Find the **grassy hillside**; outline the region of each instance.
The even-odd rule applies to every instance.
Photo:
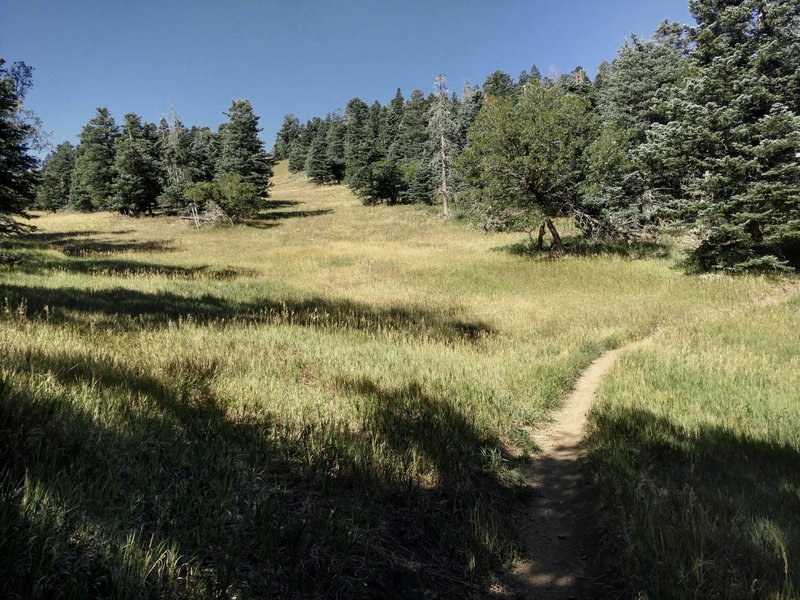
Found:
[[[196,229],[190,222],[172,218],[127,219],[111,214],[41,215],[32,237],[3,243],[2,253],[18,261],[0,266],[0,590],[22,596],[104,596],[369,597],[435,594],[458,597],[485,595],[499,567],[512,563],[518,552],[509,510],[526,497],[518,465],[536,448],[529,434],[565,396],[580,370],[604,350],[655,332],[671,354],[660,354],[660,344],[631,353],[605,388],[597,435],[611,448],[627,438],[612,419],[625,418],[646,377],[633,368],[647,359],[677,371],[690,356],[679,342],[696,326],[711,340],[696,351],[715,355],[713,326],[729,332],[745,320],[757,329],[759,317],[777,336],[788,308],[756,308],[759,303],[793,291],[784,283],[757,277],[691,277],[676,269],[669,248],[650,248],[642,260],[622,252],[584,253],[561,260],[535,260],[515,252],[519,235],[480,233],[419,207],[364,207],[344,188],[312,185],[278,165],[269,210],[244,226]],[[782,399],[766,406],[744,391],[736,407],[758,406],[765,424],[788,406]],[[786,433],[762,435],[797,452],[799,424],[789,420]],[[785,348],[754,363],[784,371],[792,365]],[[660,419],[695,418],[679,409],[658,409]],[[761,397],[773,397],[774,378],[764,378]],[[616,384],[634,389],[616,405]],[[688,385],[676,374],[664,385]],[[697,419],[712,409],[697,403]],[[798,475],[796,459],[785,475]],[[725,365],[735,376],[740,362]]]

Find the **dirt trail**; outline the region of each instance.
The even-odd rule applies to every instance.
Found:
[[[602,577],[610,558],[603,555],[603,536],[595,527],[592,518],[594,509],[584,481],[589,477],[583,444],[586,417],[603,376],[615,362],[619,351],[611,349],[599,357],[583,372],[571,394],[550,425],[535,437],[544,451],[530,466],[527,475],[533,487],[534,498],[518,515],[520,533],[526,545],[528,558],[511,575],[511,586],[521,598],[585,599],[606,597],[609,590]]]

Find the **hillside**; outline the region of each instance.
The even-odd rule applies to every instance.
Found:
[[[589,247],[562,260],[534,259],[516,252],[520,234],[482,233],[421,207],[363,206],[344,186],[315,186],[278,164],[268,210],[241,226],[196,228],[190,221],[169,217],[131,219],[108,213],[38,215],[34,235],[4,241],[3,253],[16,261],[0,266],[0,441],[0,591],[31,597],[141,596],[320,597],[478,597],[514,591],[504,571],[527,554],[517,537],[514,513],[531,500],[522,469],[538,450],[532,434],[564,399],[583,368],[606,350],[643,337],[651,340],[620,359],[601,395],[592,441],[604,503],[594,521],[613,529],[655,497],[668,498],[675,482],[676,506],[664,500],[664,519],[687,503],[704,515],[719,499],[697,506],[690,488],[703,479],[645,480],[678,452],[690,472],[698,435],[703,457],[723,443],[736,462],[757,449],[759,464],[779,459],[782,485],[766,490],[759,515],[734,503],[728,509],[745,521],[738,536],[755,535],[750,561],[723,550],[741,538],[685,536],[680,552],[687,562],[726,576],[744,564],[740,579],[759,577],[758,596],[773,596],[800,580],[795,566],[783,576],[781,555],[798,556],[797,487],[800,424],[786,403],[797,383],[796,341],[776,344],[786,332],[797,333],[798,290],[795,283],[753,276],[690,277],[676,267],[676,251],[670,244],[600,251]],[[620,573],[623,588],[660,589],[647,579],[651,563],[630,559]],[[614,538],[625,557],[645,548],[665,565],[672,550],[659,546],[656,533],[646,540]],[[738,374],[758,365],[757,395],[733,395]],[[638,406],[648,396],[686,401],[669,409]],[[737,420],[711,401],[735,396]],[[758,412],[757,437],[743,420]],[[736,336],[742,321],[754,330],[752,336]],[[701,387],[707,402],[696,405],[691,394]],[[649,377],[662,377],[654,394]],[[716,355],[718,345],[739,350]],[[781,418],[779,433],[766,426]],[[687,575],[685,589],[699,584]],[[615,468],[627,464],[623,480]]]

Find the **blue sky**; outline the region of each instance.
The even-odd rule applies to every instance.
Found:
[[[25,102],[54,133],[53,142],[76,141],[82,126],[94,115],[96,106],[108,106],[118,123],[130,111],[156,122],[173,104],[184,124],[216,127],[227,118],[222,113],[234,98],[250,98],[263,129],[261,136],[269,150],[285,113],[292,111],[303,121],[345,105],[351,97],[388,102],[400,86],[406,99],[415,87],[429,93],[439,72],[447,75],[450,88],[460,92],[465,79],[479,84],[493,71],[501,69],[515,77],[534,62],[544,75],[552,69],[564,74],[580,64],[593,76],[600,61],[613,59],[624,38],[631,32],[648,37],[663,19],[692,23],[685,0],[498,0],[443,0],[392,2],[357,0],[236,1],[222,2],[121,1],[0,0],[0,56],[10,62],[21,60],[34,67],[34,84]]]

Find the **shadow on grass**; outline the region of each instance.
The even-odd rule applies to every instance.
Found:
[[[333,213],[333,209],[319,209],[315,210],[306,210],[284,211],[274,211],[260,214],[259,219],[270,221],[275,220],[282,220],[294,218],[305,218],[325,215]]]
[[[285,210],[281,211],[275,210],[259,213],[255,219],[249,219],[242,221],[243,224],[250,227],[265,229],[273,228],[279,225],[279,221],[296,218],[306,218],[320,216],[333,213],[333,209],[319,209],[317,210]]]
[[[509,551],[498,539],[507,489],[490,473],[480,449],[496,444],[443,399],[430,395],[417,382],[400,389],[385,389],[366,379],[340,384],[366,400],[362,432],[335,421],[282,422],[273,415],[231,417],[226,400],[215,393],[216,364],[201,357],[179,357],[166,364],[137,368],[110,357],[50,351],[14,351],[4,358],[0,403],[0,510],[5,534],[0,540],[0,590],[27,596],[58,594],[79,597],[191,595],[195,597],[239,596],[297,598],[354,598],[473,597],[481,591],[473,581]],[[413,451],[420,451],[442,477],[426,487],[414,483]],[[33,393],[35,381],[53,382]]]
[[[105,235],[124,235],[134,232],[130,230],[119,230],[108,232],[90,231],[68,232],[33,233],[8,239],[4,242],[3,247],[38,249],[46,249],[57,250],[70,257],[77,257],[128,252],[146,253],[151,252],[168,252],[177,250],[172,240],[164,241],[157,240],[139,241],[129,239],[109,240],[92,239],[92,236]]]
[[[110,289],[92,290],[62,287],[58,288],[4,284],[0,284],[0,297],[9,312],[19,313],[18,307],[30,318],[47,318],[53,322],[83,322],[80,312],[94,314],[104,318],[94,326],[123,327],[132,325],[157,326],[177,321],[190,320],[198,323],[225,322],[300,326],[320,329],[364,331],[389,336],[397,334],[443,341],[477,341],[495,334],[494,329],[484,322],[459,319],[454,310],[444,315],[416,307],[379,307],[343,300],[334,300],[318,297],[302,300],[263,298],[250,302],[241,302],[208,294],[200,296],[186,296],[170,292],[146,292],[119,287]]]
[[[413,549],[415,562],[434,564],[446,557],[453,561],[453,549],[458,548],[459,562],[469,562],[471,557],[479,567],[475,575],[485,575],[510,560],[518,549],[509,534],[512,529],[500,507],[509,507],[511,501],[522,496],[521,480],[515,481],[508,466],[520,462],[507,453],[497,437],[479,429],[471,418],[458,410],[445,398],[431,394],[416,381],[394,388],[383,387],[368,379],[339,379],[337,387],[366,400],[360,410],[363,419],[361,436],[389,452],[384,463],[384,477],[410,489],[430,488],[432,483],[419,481],[416,474],[428,472],[436,493],[422,500],[427,503],[433,497],[444,504],[435,512],[442,510],[463,523],[464,532],[447,532],[453,539],[440,539],[438,544],[431,545],[429,532],[437,527],[424,515],[408,514],[402,510],[386,519],[384,534],[399,548]]]
[[[196,279],[229,280],[242,276],[252,275],[256,272],[229,268],[211,268],[207,266],[185,267],[174,265],[165,265],[119,258],[78,257],[74,258],[53,256],[36,250],[17,251],[7,254],[14,259],[10,266],[15,273],[38,274],[53,271],[126,278],[147,276],[177,279]]]
[[[629,243],[624,241],[608,242],[597,241],[581,237],[568,237],[562,239],[568,256],[601,256],[605,255],[625,257],[632,259],[667,258],[671,255],[672,249],[668,244],[652,241],[640,241]],[[549,247],[538,253],[529,241],[521,241],[508,245],[494,248],[495,251],[538,259],[550,259],[555,257]]]
[[[800,587],[800,452],[789,445],[751,439],[722,427],[702,426],[687,431],[668,420],[640,410],[619,410],[598,415],[591,441],[600,484],[613,517],[608,530],[622,532],[619,542],[627,554],[621,579],[630,583],[630,588],[654,598],[665,597],[705,598],[714,597],[740,598],[795,597]]]
[[[298,201],[288,200],[280,200],[268,199],[261,204],[263,208],[268,211],[291,207],[302,203]]]

